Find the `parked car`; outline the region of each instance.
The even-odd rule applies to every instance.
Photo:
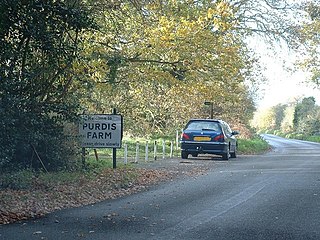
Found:
[[[187,159],[190,153],[193,157],[197,157],[199,153],[200,154],[210,154],[221,155],[224,160],[228,160],[230,158],[236,158],[237,146],[237,140],[234,136],[240,133],[236,131],[232,131],[228,124],[222,120],[206,119],[193,119],[188,122],[181,135],[181,155],[182,159]]]

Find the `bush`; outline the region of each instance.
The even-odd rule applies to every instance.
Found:
[[[269,144],[262,138],[259,136],[257,136],[252,139],[238,139],[238,151],[243,154],[253,154],[262,153],[268,150],[269,148]]]
[[[66,159],[75,153],[75,149],[72,149],[68,143],[63,131],[63,122],[59,120],[55,120],[45,115],[40,115],[29,113],[24,113],[18,110],[13,109],[11,112],[8,111],[1,116],[0,125],[4,126],[2,130],[2,136],[0,139],[1,152],[0,150],[0,166],[3,172],[12,170],[16,171],[20,169],[32,168],[37,170],[46,168],[46,170],[57,170],[68,167]]]
[[[0,188],[20,189],[26,189],[30,187],[33,179],[33,174],[31,170],[22,170],[24,171],[20,171],[13,173],[2,174],[0,178]]]

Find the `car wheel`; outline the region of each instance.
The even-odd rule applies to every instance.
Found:
[[[181,158],[183,159],[187,159],[189,154],[187,153],[189,152],[182,151],[181,154]]]
[[[230,149],[228,148],[227,152],[222,155],[222,159],[225,160],[229,160],[230,154]]]

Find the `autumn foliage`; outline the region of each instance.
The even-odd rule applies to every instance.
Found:
[[[158,134],[170,134],[181,128],[189,118],[207,118],[211,110],[203,102],[208,101],[213,103],[214,117],[226,120],[233,126],[247,127],[255,109],[254,102],[259,84],[262,79],[259,63],[246,40],[247,36],[255,33],[288,39],[291,33],[290,22],[282,13],[291,4],[285,4],[281,1],[263,1],[245,0],[238,3],[231,1],[191,1],[187,0],[151,1],[118,0],[112,1],[99,0],[59,1],[16,1],[2,0],[0,21],[0,81],[0,111],[1,115],[0,166],[9,169],[30,167],[30,163],[39,164],[39,158],[48,170],[57,170],[69,168],[68,160],[77,153],[76,144],[69,144],[64,131],[67,122],[76,122],[78,114],[87,113],[110,113],[113,107],[124,117],[126,133],[136,136]],[[32,165],[33,169],[44,167]],[[36,155],[38,160],[33,161]]]

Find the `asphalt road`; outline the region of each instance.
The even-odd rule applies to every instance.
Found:
[[[225,161],[215,159],[192,159],[189,163],[202,161],[212,166],[206,175],[185,178],[152,187],[149,191],[81,208],[60,211],[49,215],[42,219],[0,226],[0,239],[99,239],[200,239],[239,239],[320,239],[320,144],[293,140],[287,140],[269,135],[264,136],[274,147],[272,151],[266,154],[257,156],[240,156],[236,159]]]

